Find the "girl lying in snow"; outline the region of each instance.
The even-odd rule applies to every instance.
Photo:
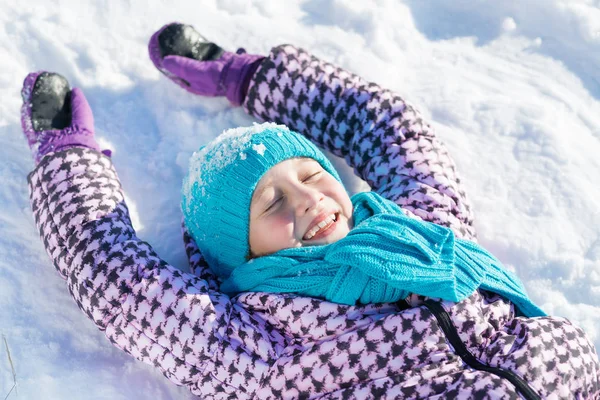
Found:
[[[249,114],[270,123],[228,130],[193,155],[183,189],[184,239],[192,273],[184,273],[169,265],[135,235],[113,163],[94,140],[93,115],[81,90],[70,88],[62,76],[45,72],[29,74],[23,85],[22,125],[37,164],[29,176],[32,208],[44,245],[79,306],[115,345],[144,362],[157,366],[171,380],[206,398],[599,398],[600,382],[597,352],[583,331],[562,318],[549,317],[529,299],[519,279],[476,242],[472,214],[451,158],[415,109],[396,94],[289,45],[275,47],[267,57],[227,52],[198,35],[191,27],[175,23],[163,27],[149,40],[150,57],[158,69],[191,93],[209,96],[226,96],[233,105],[242,105]],[[374,190],[348,197],[333,166],[312,142],[343,157]]]

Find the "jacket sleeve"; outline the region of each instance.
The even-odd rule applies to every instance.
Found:
[[[306,136],[323,148],[344,159],[371,188],[421,219],[449,227],[461,238],[475,240],[472,213],[453,161],[445,148],[436,137],[431,126],[424,122],[417,110],[395,93],[368,82],[358,76],[319,59],[304,50],[288,45],[272,48],[270,55],[261,63],[251,81],[244,105],[248,113],[260,119],[284,124]]]
[[[35,220],[45,247],[60,275],[66,279],[69,290],[79,306],[107,336],[113,344],[142,361],[157,367],[173,382],[190,387],[193,392],[201,385],[218,385],[218,381],[205,378],[214,368],[214,364],[223,352],[231,330],[232,307],[228,297],[211,289],[206,282],[197,276],[181,272],[159,258],[150,245],[136,237],[118,178],[109,158],[95,151],[82,148],[73,148],[46,156],[29,176],[30,198]]]
[[[182,217],[182,233],[185,249],[189,263],[190,272],[204,281],[205,281],[209,289],[217,291],[219,290],[219,285],[217,276],[211,271],[208,264],[194,240],[191,236]]]

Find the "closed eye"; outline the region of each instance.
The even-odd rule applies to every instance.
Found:
[[[318,171],[314,173],[313,173],[302,179],[303,184],[304,183],[309,182],[315,179],[320,175],[322,171]]]
[[[266,207],[265,212],[269,212],[271,210],[276,207],[276,205],[280,203],[283,199],[283,196],[280,196],[269,204],[267,208]]]

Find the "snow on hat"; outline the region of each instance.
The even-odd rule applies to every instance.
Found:
[[[256,186],[261,178],[271,167],[290,158],[305,157],[314,159],[329,173],[341,182],[337,171],[321,151],[302,135],[289,130],[286,126],[273,123],[263,123],[252,126],[226,130],[214,140],[193,154],[190,161],[188,174],[184,179],[182,191],[182,209],[185,223],[191,236],[194,239],[213,272],[223,279],[227,278],[236,267],[246,262],[249,255],[249,228],[251,199]]]

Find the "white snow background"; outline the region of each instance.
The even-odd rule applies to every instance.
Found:
[[[180,234],[179,189],[190,153],[225,129],[254,122],[239,108],[231,108],[225,99],[207,99],[188,94],[157,72],[147,56],[147,42],[151,34],[166,22],[180,21],[192,24],[206,37],[231,50],[243,45],[250,53],[267,53],[271,46],[292,42],[369,79],[397,91],[421,110],[453,153],[475,208],[479,241],[522,278],[532,298],[550,314],[567,317],[584,328],[600,349],[600,0],[407,0],[401,1],[299,0],[128,1],[82,0],[78,1],[0,0],[0,233],[0,332],[7,341],[0,340],[0,400],[8,394],[14,383],[9,350],[18,386],[7,399],[192,399],[187,389],[173,385],[157,371],[114,348],[77,307],[43,249],[29,207],[26,176],[34,165],[20,127],[21,83],[28,72],[42,69],[59,72],[85,92],[95,114],[96,132],[101,144],[114,150],[113,160],[120,175],[140,237],[151,243],[167,262],[186,270],[186,259]]]

